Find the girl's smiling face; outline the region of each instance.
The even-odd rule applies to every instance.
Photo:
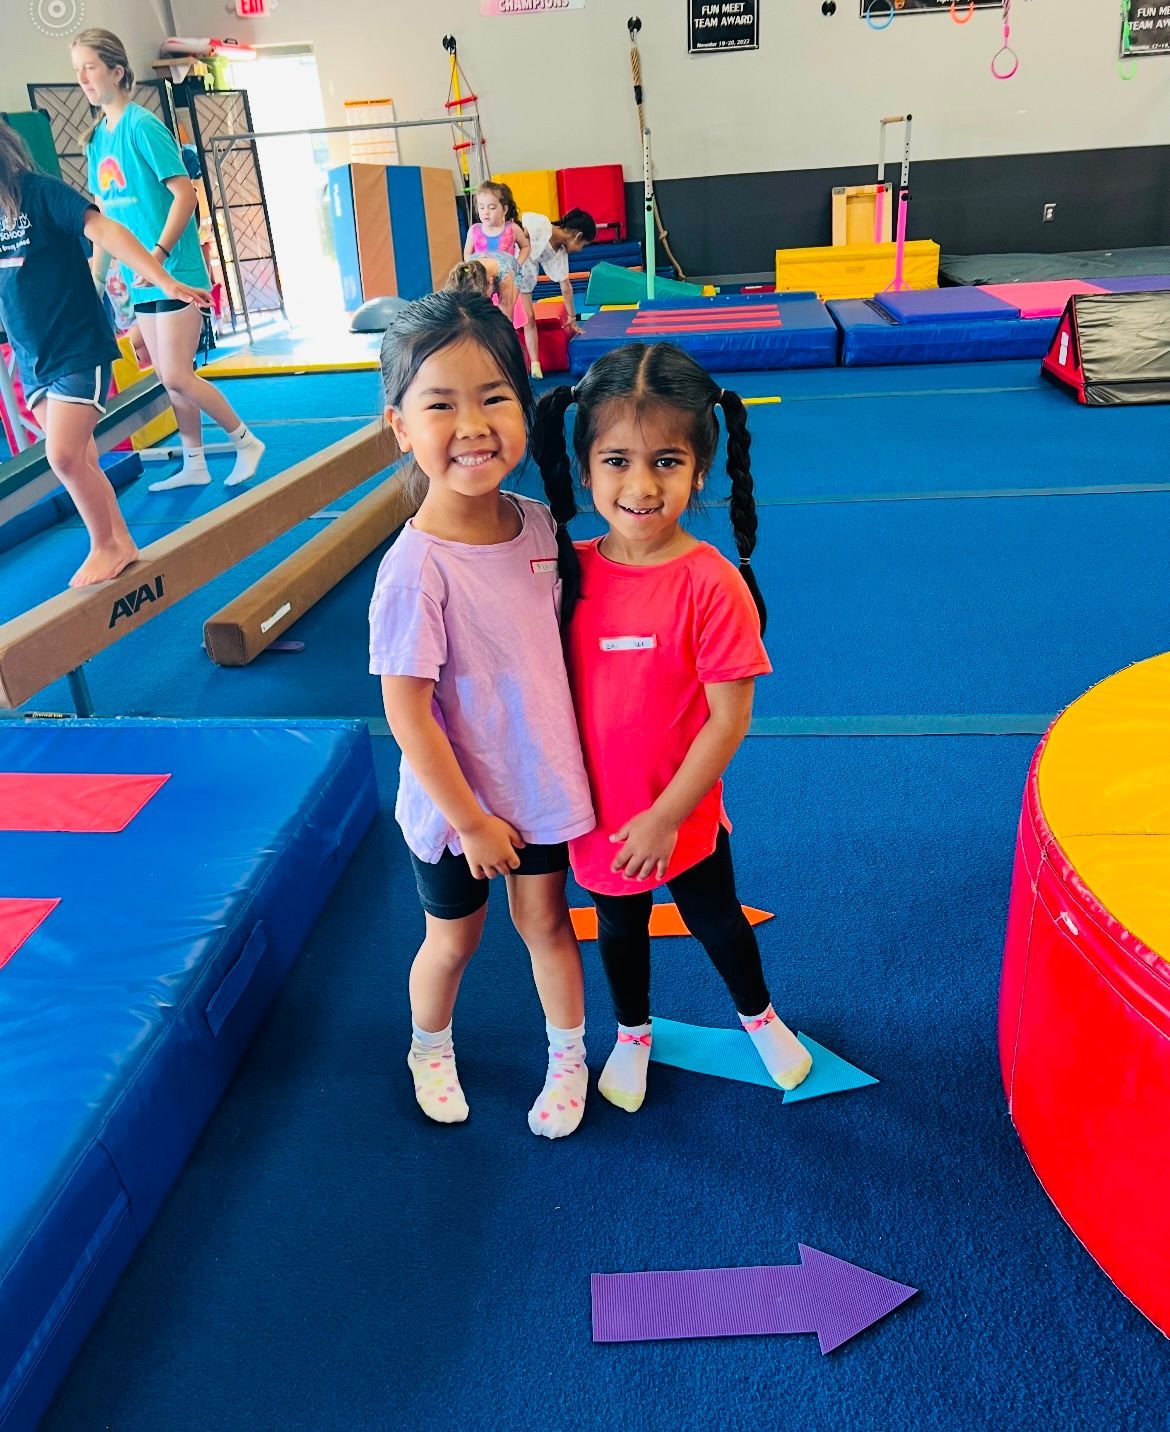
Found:
[[[632,404],[614,402],[598,424],[598,434],[590,449],[585,485],[590,489],[596,511],[611,528],[605,551],[615,559],[636,564],[667,559],[679,544],[689,547],[691,540],[678,524],[704,479],[678,416],[660,405],[639,412]]]
[[[522,404],[489,352],[473,340],[466,338],[434,353],[422,363],[399,408],[387,409],[387,418],[403,451],[411,453],[433,488],[464,497],[480,497],[496,491],[507,476],[520,464],[526,451],[527,437]]]

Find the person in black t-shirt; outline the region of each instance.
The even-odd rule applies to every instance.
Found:
[[[0,120],[0,317],[14,351],[29,407],[44,433],[48,463],[72,498],[90,536],[90,553],[69,583],[78,587],[112,579],[137,557],[137,549],[120,512],[113,489],[101,469],[93,434],[109,388],[111,361],[118,353],[110,324],[99,299],[81,241],[84,236],[177,300],[210,306],[210,294],[175,281],[125,227],[102,215],[98,208],[61,181],[37,172],[21,139]]]

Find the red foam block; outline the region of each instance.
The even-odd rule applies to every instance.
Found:
[[[169,774],[0,773],[0,830],[30,832],[88,833],[116,833],[124,830],[169,778]]]

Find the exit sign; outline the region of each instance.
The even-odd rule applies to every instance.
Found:
[[[243,19],[264,17],[268,16],[272,7],[273,0],[235,0],[235,5],[237,17]]]

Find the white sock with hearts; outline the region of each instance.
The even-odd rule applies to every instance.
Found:
[[[549,1061],[544,1085],[528,1116],[529,1127],[534,1134],[549,1138],[565,1137],[575,1131],[583,1116],[588,1083],[588,1071],[585,1061],[584,1024],[572,1029],[561,1029],[546,1021],[549,1050]]]
[[[407,1062],[414,1081],[415,1096],[423,1112],[434,1121],[442,1123],[456,1123],[467,1119],[469,1111],[457,1074],[453,1049],[452,1028],[450,1022],[445,1029],[434,1032],[425,1031],[412,1024],[412,1040]]]

